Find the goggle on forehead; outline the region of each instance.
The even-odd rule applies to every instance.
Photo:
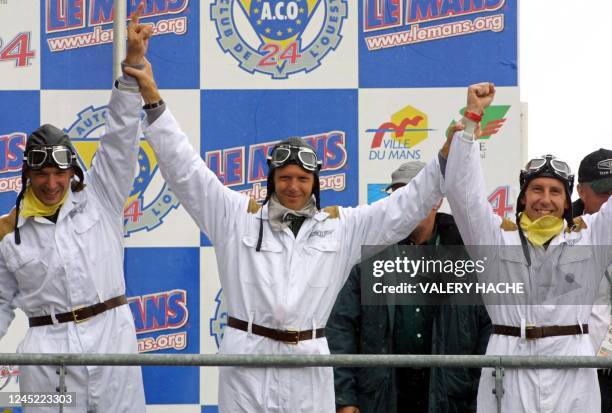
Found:
[[[309,148],[290,145],[280,145],[274,149],[268,159],[269,166],[274,168],[283,166],[289,163],[295,163],[309,171],[315,172],[319,170],[322,162],[318,161],[316,153]]]
[[[25,161],[28,167],[35,170],[43,168],[45,166],[54,166],[60,169],[67,169],[71,167],[75,159],[76,161],[76,156],[67,146],[59,145],[57,146],[40,146],[30,149],[27,154]]]
[[[526,166],[524,171],[529,175],[545,170],[549,164],[553,172],[566,180],[573,178],[570,167],[566,162],[559,160],[555,158],[551,155],[547,155],[541,157],[535,158],[529,161]]]

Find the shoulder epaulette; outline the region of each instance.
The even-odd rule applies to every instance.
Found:
[[[328,213],[330,219],[335,219],[339,218],[339,207],[337,206],[329,206],[324,208],[323,207],[323,211],[327,213]]]
[[[504,231],[514,231],[518,230],[518,226],[512,221],[510,219],[504,218],[500,226]]]
[[[255,214],[256,213],[260,210],[262,206],[254,199],[253,198],[249,198],[249,202],[247,210],[248,214],[249,213]]]
[[[566,229],[566,232],[570,233],[571,232],[579,232],[584,229],[588,227],[586,223],[580,215],[579,217],[575,217],[573,220],[573,224],[570,228],[569,225]]]
[[[14,231],[16,216],[16,209],[14,209],[8,214],[0,217],[0,241],[8,234]]]

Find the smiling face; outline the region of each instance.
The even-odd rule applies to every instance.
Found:
[[[541,177],[530,181],[520,202],[525,205],[525,212],[529,218],[533,221],[545,215],[550,215],[561,218],[563,216],[565,209],[569,207],[566,194],[565,188],[562,182],[555,178]]]
[[[68,169],[61,169],[54,167],[46,167],[39,170],[27,170],[27,177],[30,181],[30,184],[34,193],[39,200],[46,205],[54,205],[61,201],[69,187],[72,178],[74,174],[72,168]]]
[[[277,168],[274,172],[274,190],[279,201],[285,207],[296,211],[302,209],[311,197],[315,178],[314,174],[306,171],[299,166],[292,164]]]

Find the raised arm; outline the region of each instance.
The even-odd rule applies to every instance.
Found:
[[[491,103],[495,95],[494,85],[490,83],[480,83],[469,87],[468,92],[466,114],[464,118],[465,130],[456,133],[450,137],[441,153],[442,157],[448,155],[445,171],[446,194],[454,217],[462,237],[466,245],[498,245],[501,234],[499,230],[501,218],[493,212],[492,208],[487,198],[486,188],[480,162],[480,155],[479,146],[475,139],[478,124],[476,120]],[[450,146],[450,153],[446,152]]]
[[[593,245],[601,245],[612,246],[612,197],[610,197],[602,206],[599,211],[591,215],[589,220],[589,224],[591,231],[591,241]]]
[[[439,162],[437,158],[432,160],[420,171],[418,175],[407,184],[394,192],[388,197],[369,205],[364,205],[354,208],[345,208],[341,209],[342,218],[347,221],[346,229],[347,233],[346,242],[349,248],[350,258],[349,264],[353,265],[365,258],[361,256],[361,247],[365,245],[380,246],[394,244],[406,238],[440,201],[444,196]]]
[[[147,110],[143,131],[155,154],[163,177],[182,204],[202,231],[206,233],[213,243],[217,244],[222,239],[230,239],[227,235],[229,228],[233,226],[238,216],[244,216],[254,201],[243,195],[224,186],[196,152],[161,98],[150,63],[146,59],[144,71],[126,67],[126,73],[135,77],[138,81],[143,99],[153,107]]]
[[[139,131],[141,99],[136,82],[123,76],[118,81],[113,89],[107,112],[105,117],[106,129],[90,168],[86,175],[86,182],[113,212],[122,213],[124,205],[133,184],[137,167],[137,159],[139,148]],[[137,66],[142,64],[151,29],[139,24],[138,20],[143,9],[142,4],[133,16],[128,28],[128,51],[126,60],[124,64]]]
[[[590,232],[591,244],[597,247],[595,249],[601,257],[602,264],[607,267],[606,274],[608,281],[608,287],[612,281],[612,196],[602,206],[599,211],[589,216],[584,217],[587,223]],[[602,281],[602,285],[606,283]]]

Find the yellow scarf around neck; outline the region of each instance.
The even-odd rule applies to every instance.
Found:
[[[533,244],[537,246],[542,246],[547,242],[560,233],[563,229],[563,221],[561,218],[550,215],[546,215],[539,218],[534,221],[531,220],[526,213],[521,213],[520,220],[520,224],[521,228],[526,234],[527,239]]]
[[[20,210],[20,216],[25,218],[32,217],[44,217],[53,216],[59,209],[65,201],[68,196],[69,191],[67,189],[62,199],[57,203],[53,205],[47,205],[38,199],[33,191],[31,186],[28,186],[25,192]]]

